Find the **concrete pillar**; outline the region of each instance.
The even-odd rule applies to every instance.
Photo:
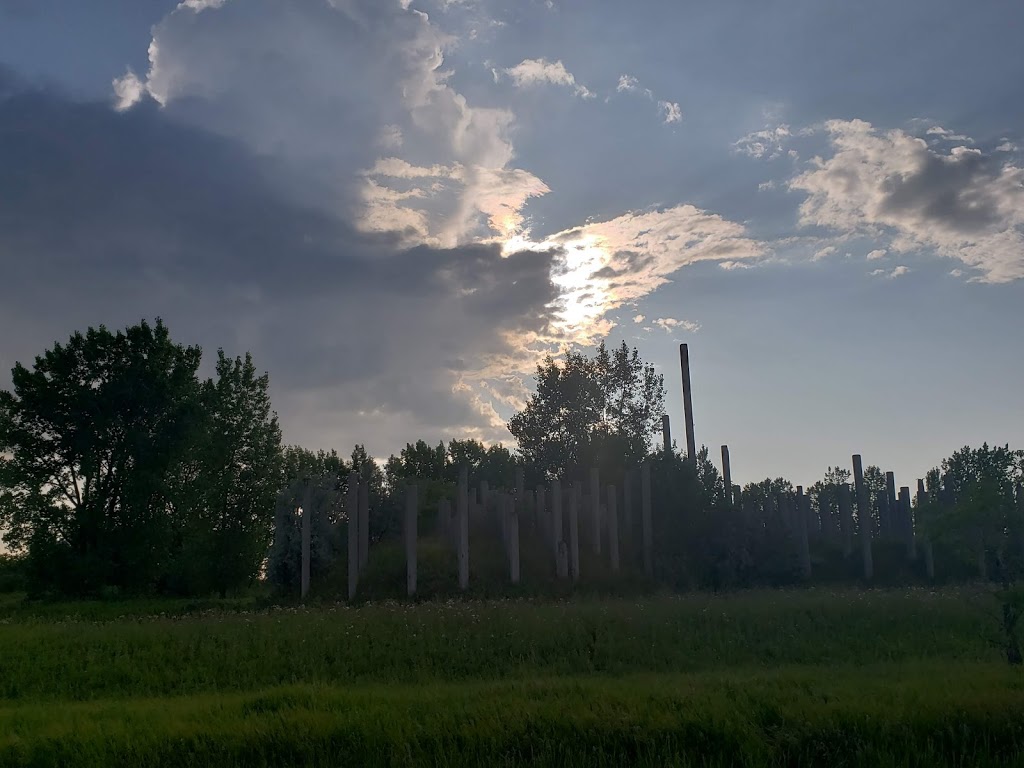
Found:
[[[368,562],[369,528],[369,485],[366,479],[360,477],[359,490],[359,569],[361,574],[364,570]]]
[[[631,564],[635,562],[633,504],[633,481],[634,473],[632,469],[628,468],[623,473],[623,513],[624,531],[623,544],[627,559]]]
[[[868,490],[864,481],[862,458],[859,454],[852,456],[857,502],[859,528],[863,565],[863,573],[864,579],[870,581],[873,577],[873,561],[871,539],[872,524]]]
[[[840,518],[840,524],[844,557],[848,558],[852,555],[853,549],[853,533],[852,502],[849,484],[843,482],[838,487],[838,498]]]
[[[616,487],[613,485],[608,485],[606,493],[608,538],[608,542],[611,565],[613,573],[617,573],[620,568],[619,535],[618,526],[617,500]]]
[[[484,508],[486,513],[487,506],[490,500],[490,492],[488,480],[480,480],[479,487],[479,502]]]
[[[569,572],[569,563],[568,548],[565,541],[559,541],[558,548],[558,552],[556,558],[556,575],[559,580],[567,580]]]
[[[931,539],[929,534],[925,531],[922,537],[922,546],[926,575],[929,580],[934,580],[934,557]],[[924,510],[927,506],[929,502],[929,494],[925,487],[924,479],[918,479],[917,486],[918,523],[923,520]]]
[[[652,528],[651,493],[650,465],[645,461],[641,466],[641,513],[643,561],[645,574],[649,577],[653,577],[653,551]]]
[[[542,485],[537,485],[535,493],[535,512],[538,528],[543,542],[547,543],[548,537],[552,535],[553,528],[551,519],[546,506],[546,499],[545,490]]]
[[[569,494],[569,542],[571,561],[572,577],[574,582],[579,581],[580,575],[579,517],[579,507],[582,494],[582,484],[579,480],[574,482]]]
[[[597,468],[591,468],[589,475],[589,498],[591,529],[591,543],[594,554],[601,555],[601,530],[602,526],[601,515],[599,472]]]
[[[513,585],[518,585],[520,581],[520,562],[519,515],[520,502],[518,498],[506,497],[505,505],[508,530],[508,551],[510,574],[510,580]]]
[[[879,533],[880,538],[884,540],[891,536],[891,520],[893,512],[889,506],[889,499],[887,490],[877,494]]]
[[[899,509],[897,500],[895,480],[893,472],[885,472],[886,486],[886,504],[887,514],[883,517],[880,516],[880,522],[883,526],[884,533],[890,537],[898,537],[901,529],[899,518]]]
[[[733,504],[732,493],[733,489],[731,477],[731,469],[729,449],[727,445],[721,445],[724,487],[725,491],[725,504],[727,509],[733,509]]]
[[[348,517],[347,543],[348,573],[348,600],[353,600],[356,594],[360,569],[359,568],[359,475],[355,472],[350,472],[348,478],[346,510]]]
[[[556,478],[552,481],[551,488],[551,510],[552,526],[551,533],[553,550],[556,556],[559,542],[564,539],[563,511],[562,489],[560,478]]]
[[[901,487],[899,493],[899,504],[900,510],[901,530],[906,547],[907,558],[912,561],[915,560],[917,555],[913,519],[913,513],[911,505],[910,487]]]
[[[811,576],[811,567],[808,530],[810,514],[810,498],[804,494],[803,487],[798,485],[793,518],[798,549],[799,564],[802,578],[809,580]]]
[[[412,597],[417,593],[417,554],[418,532],[418,502],[417,487],[414,483],[406,487],[406,495],[405,516],[403,529],[407,567],[407,596]]]
[[[665,413],[662,417],[663,446],[664,452],[667,454],[671,452],[672,448],[672,443],[670,419],[669,415]]]
[[[740,485],[732,485],[732,494],[731,499],[733,507],[738,509],[742,509],[742,489]]]
[[[696,448],[694,430],[692,404],[692,396],[688,350],[688,345],[683,342],[680,346],[680,356],[686,437],[687,445],[687,458],[691,463],[696,464]]]
[[[310,583],[311,531],[312,503],[312,489],[308,478],[304,478],[304,491],[302,505],[301,532],[301,569],[300,598],[304,601],[309,591]]]
[[[469,583],[469,537],[468,532],[469,528],[468,489],[468,467],[462,466],[459,472],[456,505],[456,513],[458,533],[457,544],[457,555],[459,586],[462,591],[467,590]]]
[[[520,506],[518,511],[521,512],[524,504],[525,506],[525,472],[523,467],[517,467],[515,473],[515,477],[516,499]]]

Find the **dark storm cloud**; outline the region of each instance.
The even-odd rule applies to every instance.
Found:
[[[0,323],[0,365],[25,360],[74,330],[101,323],[116,327],[161,315],[177,338],[238,353],[251,348],[260,367],[269,369],[288,438],[344,446],[358,440],[383,446],[440,434],[448,428],[487,428],[487,418],[466,390],[455,391],[456,375],[448,361],[514,354],[516,337],[544,332],[555,293],[549,278],[552,254],[532,252],[503,257],[497,245],[477,245],[448,249],[400,248],[392,235],[366,235],[319,207],[298,206],[282,196],[275,182],[284,172],[271,161],[254,157],[238,143],[175,123],[151,102],[119,115],[103,104],[73,102],[54,92],[15,90],[13,76],[0,75],[0,139]],[[393,425],[382,419],[374,434],[363,434],[367,412],[403,415],[403,434],[388,434]]]

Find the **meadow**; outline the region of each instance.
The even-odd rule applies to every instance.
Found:
[[[935,590],[806,589],[633,598],[522,599],[275,606],[253,601],[136,601],[33,604],[0,596],[0,765],[515,765],[1024,765],[1024,673],[1005,664],[996,643],[991,596],[970,587]]]

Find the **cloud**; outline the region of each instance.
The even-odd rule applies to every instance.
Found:
[[[659,326],[668,333],[672,334],[679,330],[685,331],[691,333],[696,333],[701,328],[699,323],[687,320],[680,320],[672,318],[658,318],[653,321],[655,325]]]
[[[940,126],[934,126],[926,129],[926,135],[937,136],[939,140],[954,142],[965,142],[970,144],[974,143],[973,139],[963,134],[958,134],[952,131],[946,129]]]
[[[866,257],[867,260],[870,261],[876,260],[884,258],[887,254],[887,249],[876,249],[869,252]]]
[[[659,101],[658,104],[659,109],[663,116],[665,123],[673,123],[682,121],[682,113],[678,103],[663,101]]]
[[[887,241],[888,249],[897,253],[920,251],[958,260],[976,271],[978,280],[995,284],[1024,278],[1024,170],[973,148],[955,147],[946,152],[938,152],[921,139],[899,130],[881,131],[865,121],[830,120],[825,126],[832,155],[813,158],[808,169],[789,181],[789,187],[808,195],[799,207],[801,225],[823,227],[845,234],[859,234]]]
[[[624,74],[620,76],[617,87],[617,92],[631,92],[637,90],[639,87],[639,83],[636,77]]]
[[[888,279],[895,279],[907,274],[911,271],[908,267],[900,265],[891,270],[883,269],[876,269],[871,271],[868,275],[875,277],[884,277]]]
[[[812,261],[820,261],[825,259],[836,252],[837,250],[836,246],[831,246],[831,245],[822,248],[814,253],[812,257]]]
[[[499,245],[469,244],[449,248],[403,247],[395,233],[365,234],[338,212],[297,197],[289,179],[293,171],[238,140],[183,124],[149,101],[120,114],[105,104],[74,103],[46,92],[22,91],[0,101],[0,200],[0,267],[0,324],[21,331],[0,337],[0,363],[6,370],[76,330],[104,323],[114,328],[162,315],[178,340],[235,353],[251,350],[259,367],[271,373],[272,394],[288,440],[345,450],[358,440],[380,454],[413,437],[472,436],[508,440],[490,392],[515,393],[504,377],[526,365],[525,339],[548,338],[556,295],[551,279],[554,255],[549,250],[503,253]]]
[[[763,129],[749,133],[732,144],[734,151],[756,159],[775,159],[782,155],[785,143],[792,135],[788,124],[780,124],[774,127],[767,126]]]
[[[581,84],[577,82],[573,74],[569,72],[560,60],[552,62],[540,57],[540,59],[527,59],[514,66],[501,71],[511,78],[516,87],[521,88],[544,84],[560,85],[570,88],[578,96],[582,98],[593,98],[594,94]]]
[[[642,314],[638,314],[633,318],[633,322],[637,324],[644,322],[645,318],[646,317]]]

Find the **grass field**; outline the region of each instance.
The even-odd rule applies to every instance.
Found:
[[[259,608],[255,602],[139,602],[30,605],[0,597],[0,765],[580,765],[1024,765],[1024,674],[1007,666],[990,638],[987,596],[967,589],[935,591],[762,591],[719,596],[584,599],[571,602],[519,600]]]

